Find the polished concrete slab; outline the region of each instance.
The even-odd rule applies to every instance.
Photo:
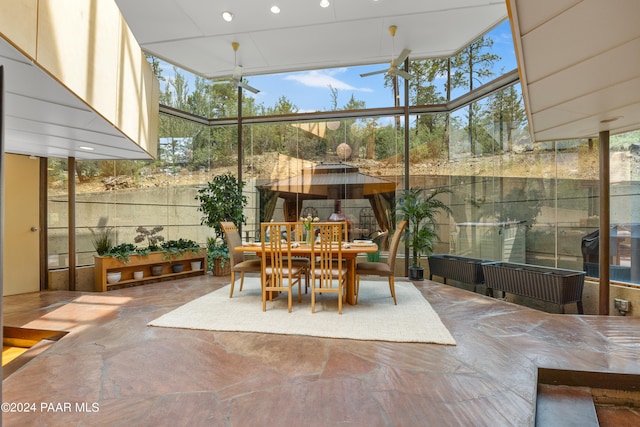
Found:
[[[640,318],[582,316],[545,313],[428,280],[416,284],[457,341],[457,346],[340,340],[294,336],[154,328],[146,326],[148,321],[228,283],[229,277],[200,276],[96,294],[55,291],[5,297],[3,301],[4,325],[44,329],[65,330],[71,332],[3,381],[3,402],[35,404],[32,411],[3,412],[3,426],[51,425],[106,426],[120,425],[153,426],[299,426],[351,425],[356,426],[529,426],[535,422],[537,367],[640,374]],[[627,418],[629,411],[611,411],[607,416]]]

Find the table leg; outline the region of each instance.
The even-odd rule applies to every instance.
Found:
[[[351,305],[355,305],[355,275],[356,261],[355,257],[347,259],[347,292],[346,299],[347,303]]]

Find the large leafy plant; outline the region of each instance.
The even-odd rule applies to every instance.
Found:
[[[435,230],[436,226],[436,217],[440,211],[451,215],[451,209],[443,202],[437,198],[441,194],[446,193],[450,193],[450,190],[443,188],[437,188],[429,193],[424,188],[418,187],[414,187],[403,192],[400,199],[399,206],[401,214],[408,222],[405,232],[405,241],[407,241],[411,250],[411,267],[419,267],[419,263],[420,255],[430,255],[434,249],[435,242],[438,237]]]
[[[200,203],[198,210],[203,213],[201,220],[201,224],[206,225],[214,229],[215,233],[219,237],[223,236],[223,231],[220,222],[224,221],[228,221],[232,222],[238,226],[245,223],[244,209],[247,203],[247,199],[242,193],[244,182],[238,182],[237,178],[229,173],[217,176],[211,181],[207,183],[206,187],[198,190],[196,198]]]

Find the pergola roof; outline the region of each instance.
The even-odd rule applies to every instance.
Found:
[[[360,173],[358,168],[344,164],[320,164],[310,168],[302,169],[302,174],[269,183],[257,187],[261,190],[275,191],[279,193],[279,197],[287,199],[358,199],[369,198],[376,194],[395,194],[396,183],[380,178]]]

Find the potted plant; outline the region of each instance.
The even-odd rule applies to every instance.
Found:
[[[92,241],[94,248],[99,256],[106,254],[112,247],[112,243],[111,234],[113,227],[103,227],[98,231],[90,230],[93,236]]]
[[[186,253],[191,252],[189,253],[197,254],[202,248],[195,241],[181,238],[177,240],[169,240],[162,243],[161,248],[164,253],[164,258],[167,259],[172,260],[171,268],[174,273],[178,273],[182,271],[184,267],[182,263],[174,263],[173,260],[180,258]]]
[[[223,231],[220,222],[229,221],[239,226],[245,223],[244,209],[248,201],[243,193],[244,182],[239,182],[236,177],[228,173],[217,176],[203,188],[198,190],[196,198],[200,203],[198,210],[203,213],[200,223],[212,227],[217,237],[213,245],[209,243],[208,248],[210,257],[214,256],[210,264],[215,276],[216,271],[224,271],[223,267],[229,259],[228,249],[225,241],[222,237]]]
[[[147,242],[147,249],[148,253],[162,250],[159,244],[166,239],[158,233],[163,230],[163,226],[157,226],[151,229],[150,230],[142,226],[140,226],[135,229],[138,234],[134,239],[135,243]]]
[[[208,263],[213,275],[218,276],[222,276],[230,274],[230,264],[229,259],[230,257],[228,248],[225,240],[216,238],[210,237],[208,239],[207,251]]]
[[[101,255],[107,257],[111,257],[117,259],[125,264],[129,262],[131,254],[136,254],[137,249],[136,246],[130,243],[122,243],[112,247]]]
[[[409,278],[413,280],[423,280],[424,276],[424,269],[420,264],[420,256],[423,255],[429,256],[433,251],[435,242],[438,237],[435,230],[436,224],[436,216],[441,211],[451,215],[451,209],[443,202],[436,197],[443,193],[450,193],[450,190],[440,187],[427,194],[425,189],[420,187],[414,187],[404,191],[399,202],[400,212],[405,220],[409,221],[405,231],[405,240],[411,249],[411,261],[409,269]]]

